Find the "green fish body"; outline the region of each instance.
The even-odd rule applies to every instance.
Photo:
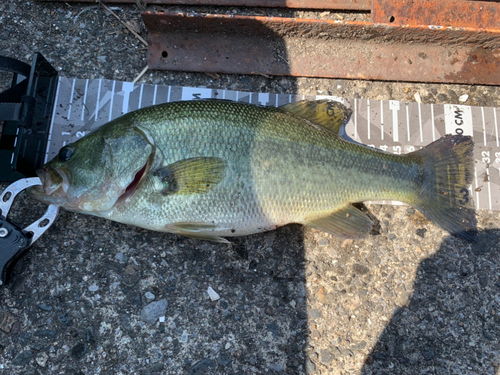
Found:
[[[372,228],[373,222],[351,203],[371,200],[395,200],[411,204],[442,228],[468,239],[473,237],[476,225],[473,203],[468,189],[473,171],[473,139],[463,136],[446,136],[423,149],[407,155],[390,154],[342,139],[338,131],[349,119],[351,112],[339,103],[326,101],[297,103],[278,108],[263,107],[218,100],[203,100],[169,103],[150,107],[129,113],[107,124],[73,144],[64,147],[56,158],[38,172],[44,186],[30,189],[31,194],[42,201],[59,205],[71,211],[86,213],[152,230],[170,232],[197,238],[226,242],[223,237],[246,235],[270,230],[289,223],[302,223],[335,235],[348,238],[365,238]]]

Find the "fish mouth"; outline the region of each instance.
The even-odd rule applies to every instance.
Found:
[[[41,181],[41,185],[34,186],[31,190],[36,195],[54,196],[59,198],[66,197],[70,185],[69,180],[67,174],[59,169],[49,166],[45,166],[42,168],[37,170],[36,173]]]

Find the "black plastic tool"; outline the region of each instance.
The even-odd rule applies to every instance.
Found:
[[[49,206],[45,214],[39,219],[24,229],[7,218],[9,212],[15,197],[22,191],[28,187],[41,184],[40,178],[26,178],[17,181],[6,188],[0,195],[0,285],[9,281],[9,272],[15,263],[28,248],[52,225],[59,211],[59,207],[54,205]]]
[[[22,178],[35,176],[35,170],[43,165],[50,129],[50,123],[54,104],[58,78],[57,72],[45,59],[40,53],[35,53],[31,66],[15,59],[0,55],[0,70],[14,73],[10,89],[0,93],[0,123],[4,121],[0,137],[0,181],[12,182]]]

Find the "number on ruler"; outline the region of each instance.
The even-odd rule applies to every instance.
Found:
[[[460,205],[466,205],[469,201],[469,191],[467,188],[463,187],[460,191],[461,198],[463,198],[458,201]]]
[[[333,117],[335,114],[335,107],[333,103],[334,102],[329,102],[327,105],[327,111],[326,111],[328,116]]]
[[[456,108],[454,112],[455,112],[455,123],[457,126],[457,128],[455,130],[456,134],[461,135],[462,135],[464,131],[463,128],[459,128],[464,124],[463,115],[462,109]]]
[[[490,164],[491,161],[490,156],[490,152],[488,151],[482,151],[481,156],[482,154],[482,162],[486,164]]]
[[[401,154],[401,146],[393,146],[393,153],[396,154]]]
[[[382,145],[381,144],[380,149],[387,152],[388,148],[388,146],[386,145]]]
[[[495,152],[495,163],[500,163],[500,152]]]
[[[86,133],[85,131],[79,131],[76,133],[76,137],[79,138],[84,137]]]

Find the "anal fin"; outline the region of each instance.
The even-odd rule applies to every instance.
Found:
[[[339,237],[351,239],[359,239],[366,238],[372,230],[374,224],[373,223],[368,216],[350,204],[348,206],[327,216],[315,219],[310,221],[306,221],[305,224],[317,229]]]

